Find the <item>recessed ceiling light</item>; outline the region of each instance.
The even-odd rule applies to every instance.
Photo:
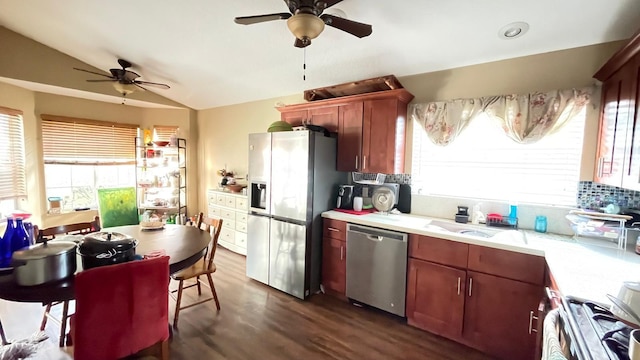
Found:
[[[514,39],[523,36],[529,29],[529,24],[525,22],[514,22],[504,26],[499,30],[498,35],[501,39]]]

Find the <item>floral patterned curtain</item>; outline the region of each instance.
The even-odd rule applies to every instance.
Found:
[[[413,119],[421,125],[431,141],[437,145],[445,146],[452,142],[456,137],[466,126],[473,117],[481,111],[483,102],[479,99],[458,99],[444,102],[437,102],[418,104],[413,104],[410,113]]]
[[[513,140],[521,144],[534,143],[546,136],[553,133],[559,129],[570,119],[584,109],[590,101],[593,88],[573,89],[544,92],[539,92],[523,95],[506,95],[483,98],[483,111],[500,120],[504,131]]]

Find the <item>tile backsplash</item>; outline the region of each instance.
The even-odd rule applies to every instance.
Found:
[[[629,208],[640,209],[640,192],[597,183],[589,181],[579,181],[576,203],[578,208],[597,210],[610,204],[615,204],[623,208]]]

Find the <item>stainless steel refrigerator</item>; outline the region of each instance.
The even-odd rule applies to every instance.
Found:
[[[322,224],[321,213],[334,207],[337,185],[346,179],[346,174],[336,171],[336,139],[319,133],[306,130],[255,134],[249,134],[249,212],[247,230],[247,246],[246,269],[247,276],[302,299],[319,290],[320,279]]]

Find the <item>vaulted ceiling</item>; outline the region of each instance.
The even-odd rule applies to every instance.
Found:
[[[88,1],[84,0],[0,0],[0,25],[103,71],[118,67],[117,58],[123,58],[133,63],[132,70],[140,74],[142,80],[170,84],[169,90],[151,90],[158,94],[193,109],[203,109],[299,93],[308,89],[390,74],[398,77],[629,38],[640,24],[640,0],[484,0],[410,0],[398,1],[376,0],[344,0],[326,11],[374,26],[372,35],[361,39],[331,27],[327,28],[305,51],[293,46],[294,39],[284,21],[279,20],[245,26],[233,23],[234,16],[288,12],[285,2],[278,0],[197,0],[175,1],[135,0]],[[527,22],[531,28],[523,37],[508,40],[502,39],[497,35],[502,27],[517,20]],[[306,58],[306,82],[303,78],[303,64]],[[90,74],[84,74],[84,78],[95,78]],[[79,73],[70,68],[61,70]],[[48,89],[52,92],[65,90]]]

